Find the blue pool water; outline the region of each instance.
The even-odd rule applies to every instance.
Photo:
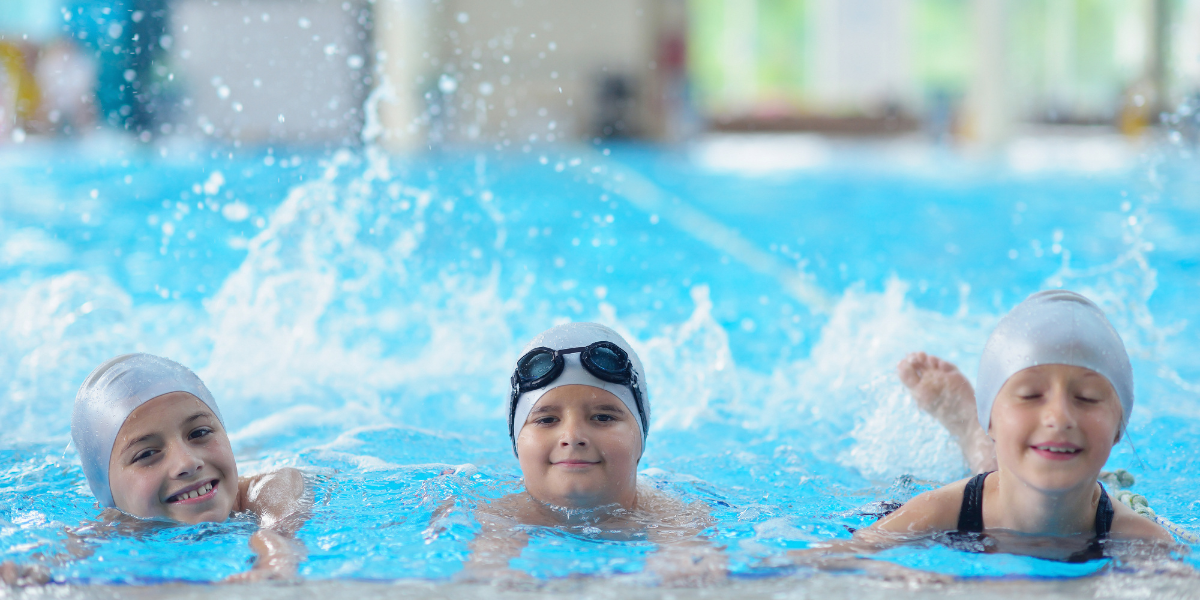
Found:
[[[374,149],[329,154],[296,149],[145,148],[109,143],[68,147],[28,145],[0,151],[0,413],[0,560],[64,553],[64,530],[98,515],[68,437],[70,408],[79,383],[102,359],[135,350],[170,356],[198,370],[221,404],[243,474],[294,465],[312,476],[316,499],[312,520],[299,533],[310,553],[300,572],[306,578],[447,579],[460,570],[477,527],[470,507],[521,489],[504,422],[509,368],[527,337],[561,320],[596,320],[612,325],[633,341],[647,367],[654,421],[642,466],[644,483],[708,507],[716,521],[711,538],[726,546],[735,577],[769,576],[765,558],[848,534],[870,521],[856,509],[878,500],[899,500],[966,474],[955,445],[933,421],[919,414],[892,371],[905,352],[922,349],[952,358],[972,377],[983,342],[997,317],[1033,290],[1062,285],[1085,292],[1105,306],[1134,356],[1138,399],[1128,439],[1115,449],[1109,467],[1130,469],[1155,510],[1195,533],[1199,467],[1192,457],[1200,445],[1200,366],[1195,295],[1200,279],[1200,200],[1195,159],[1174,149],[1147,150],[1122,169],[1020,171],[997,161],[972,161],[934,151],[915,161],[902,149],[836,148],[820,166],[764,173],[714,168],[701,147],[550,147],[527,154],[452,149],[414,157],[386,156]],[[234,521],[89,539],[95,555],[53,567],[56,580],[74,582],[214,581],[247,568],[252,523]],[[515,567],[541,577],[637,574],[653,545],[572,531],[537,530]],[[938,547],[893,549],[882,559],[966,577],[1075,577],[1106,568],[1017,557],[980,557]],[[434,512],[449,501],[455,507],[432,523]]]

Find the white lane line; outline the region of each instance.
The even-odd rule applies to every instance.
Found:
[[[742,236],[738,231],[723,224],[679,198],[669,194],[635,170],[588,147],[589,163],[603,168],[615,184],[613,193],[621,196],[644,212],[657,215],[672,225],[756,272],[778,281],[791,296],[806,305],[813,313],[826,314],[834,304],[830,296],[813,281],[813,276],[789,264],[775,255],[764,251]]]

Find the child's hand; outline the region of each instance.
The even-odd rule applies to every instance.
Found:
[[[249,571],[236,574],[225,579],[226,583],[239,583],[272,580],[294,580],[299,578],[297,570],[298,565],[304,558],[303,552],[297,549],[299,543],[269,529],[260,529],[250,538],[250,545],[258,558],[253,568]]]
[[[647,560],[646,570],[657,575],[662,585],[687,587],[710,585],[723,582],[727,579],[727,560],[723,553],[709,545],[690,545],[663,548]]]
[[[29,586],[46,584],[50,579],[50,571],[42,565],[23,565],[10,561],[5,561],[0,566],[0,577],[6,585],[15,586]]]

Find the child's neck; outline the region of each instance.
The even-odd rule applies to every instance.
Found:
[[[984,518],[988,528],[1003,528],[1030,534],[1066,536],[1092,532],[1094,528],[1095,516],[1099,500],[1099,488],[1094,479],[1086,480],[1076,487],[1051,494],[1034,488],[1023,482],[1012,472],[1001,468],[996,474],[994,484],[989,476],[984,499]]]

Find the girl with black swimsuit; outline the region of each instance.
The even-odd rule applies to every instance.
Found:
[[[793,561],[844,566],[833,558],[841,550],[858,555],[916,538],[947,532],[950,545],[967,551],[990,552],[1038,546],[1037,539],[1048,538],[1059,547],[1051,554],[1075,562],[1102,556],[1106,539],[1121,539],[1173,544],[1174,540],[1165,529],[1120,503],[1113,503],[1097,479],[1114,445],[1124,433],[1133,405],[1132,370],[1122,341],[1100,309],[1086,298],[1066,290],[1035,293],[1001,320],[985,346],[979,370],[977,395],[954,365],[923,353],[911,355],[900,364],[900,375],[922,409],[935,415],[957,438],[975,476],[919,495],[867,528],[856,531],[852,540],[790,554]],[[1069,549],[1081,539],[1088,542],[1072,555]],[[859,560],[853,568],[868,567]]]

